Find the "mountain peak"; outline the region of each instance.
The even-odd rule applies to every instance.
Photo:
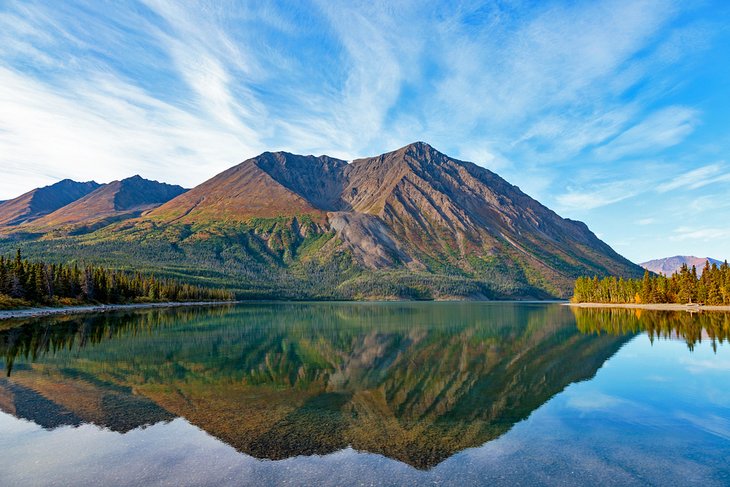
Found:
[[[111,222],[138,216],[143,212],[156,207],[183,193],[185,189],[179,186],[147,180],[138,175],[102,185],[96,185],[95,189],[82,197],[52,212],[18,227],[18,231],[25,232],[45,232],[62,229],[75,232],[85,229],[94,229]]]
[[[642,267],[657,274],[663,274],[668,276],[680,270],[683,265],[687,265],[690,269],[694,265],[699,275],[701,274],[706,262],[720,266],[723,263],[719,260],[708,257],[702,257],[677,255],[675,256],[651,260],[638,264]]]
[[[77,182],[70,179],[65,179],[44,187],[34,189],[16,198],[3,202],[0,206],[0,227],[18,225],[36,220],[77,200],[97,189],[100,185],[94,181],[82,182]]]
[[[431,162],[434,160],[434,156],[446,157],[445,155],[426,142],[420,141],[416,141],[400,148],[387,154],[400,154],[419,159],[423,159],[423,162]]]
[[[427,151],[436,150],[431,145],[423,141],[415,141],[403,147],[403,149],[412,149],[422,151]]]

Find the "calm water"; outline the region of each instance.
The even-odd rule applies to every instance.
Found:
[[[66,317],[0,325],[0,485],[476,485],[730,485],[730,350],[725,342],[730,329],[730,315],[570,309],[558,304],[473,303],[373,304],[331,304],[252,304],[227,308],[152,310],[94,316]]]

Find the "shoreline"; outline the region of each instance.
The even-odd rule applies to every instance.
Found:
[[[195,306],[210,306],[229,305],[238,303],[238,301],[197,301],[195,302],[170,302],[148,303],[116,304],[107,304],[61,307],[38,307],[9,310],[0,310],[0,321],[4,320],[42,317],[56,315],[66,315],[90,313],[102,313],[123,310],[130,310],[154,308],[165,308]]]
[[[730,311],[730,305],[718,305],[710,306],[694,304],[658,303],[651,304],[615,303],[565,303],[566,306],[581,308],[613,308],[636,309],[646,310],[669,311],[684,311],[689,312],[714,311]]]
[[[0,310],[0,321],[15,319],[34,318],[57,315],[65,315],[109,312],[127,310],[200,306],[211,306],[230,305],[251,301],[245,300],[237,300],[233,301],[207,301],[185,302],[136,303],[128,304],[107,304],[61,307],[38,307],[9,310]],[[709,306],[694,304],[658,303],[652,304],[616,303],[574,303],[550,300],[551,301],[523,301],[527,303],[542,303],[561,304],[565,306],[580,308],[611,308],[634,309],[664,311],[685,311],[691,313],[705,311],[723,311],[730,312],[730,305],[723,305]],[[435,302],[452,302],[448,301],[433,301]],[[522,301],[505,301],[509,302],[524,302]],[[385,302],[397,302],[395,301],[381,301]],[[485,301],[493,303],[498,301]],[[254,300],[257,303],[262,301]]]

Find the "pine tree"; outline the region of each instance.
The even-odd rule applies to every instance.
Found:
[[[146,277],[140,273],[129,274],[91,265],[83,267],[83,272],[76,263],[72,266],[25,261],[18,249],[15,260],[7,259],[0,255],[0,295],[23,299],[31,303],[52,304],[59,299],[69,299],[85,302],[117,303],[138,300],[229,300],[233,298],[230,292],[218,289],[211,289],[183,284],[171,279],[158,279],[153,276]]]
[[[573,301],[578,302],[621,303],[687,303],[698,302],[710,305],[730,304],[730,266],[725,262],[719,267],[706,263],[700,278],[695,267],[690,268],[685,264],[673,276],[653,275],[646,270],[642,279],[626,279],[611,277],[600,279],[596,275],[592,278],[580,277],[575,281]]]

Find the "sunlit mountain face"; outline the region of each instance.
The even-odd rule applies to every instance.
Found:
[[[89,423],[123,433],[181,417],[242,452],[258,458],[276,459],[333,452],[348,448],[384,455],[425,470],[462,450],[498,438],[571,383],[588,379],[635,333],[612,335],[582,334],[571,311],[563,306],[455,303],[417,304],[337,304],[260,304],[220,309],[149,311],[74,318],[70,317],[7,326],[0,334],[5,379],[0,380],[0,409],[48,428]]]

